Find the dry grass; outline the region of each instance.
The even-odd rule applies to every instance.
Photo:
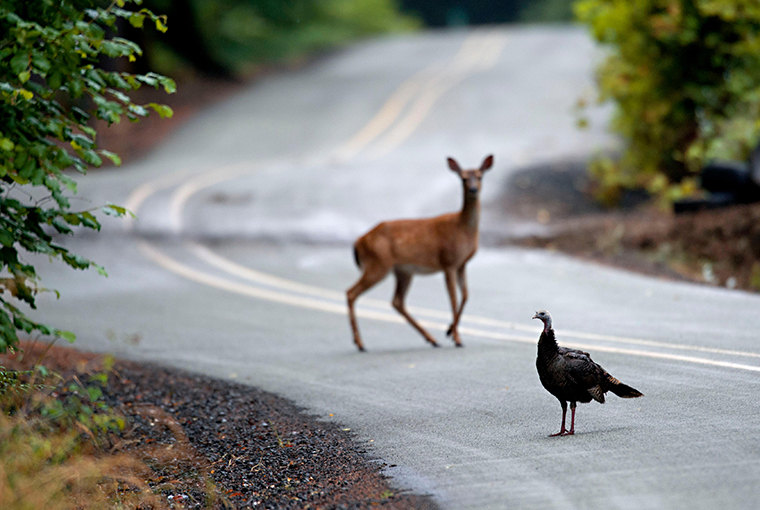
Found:
[[[64,349],[51,348],[46,344],[25,343],[23,353],[0,356],[0,385],[0,510],[121,509],[180,509],[186,507],[184,499],[172,495],[182,493],[182,488],[191,485],[205,495],[201,505],[207,508],[219,508],[224,500],[208,475],[204,460],[197,456],[179,423],[162,409],[138,405],[130,412],[168,430],[171,440],[167,443],[149,443],[123,437],[125,419],[100,402],[98,381],[106,377],[101,371],[109,367],[108,360],[98,356]],[[56,371],[39,368],[40,361],[47,361]]]
[[[99,456],[98,452],[81,444],[81,434],[75,430],[66,430],[41,432],[35,420],[19,414],[12,416],[0,415],[0,508],[7,510],[61,510],[74,508],[89,509],[121,508],[128,509],[167,508],[151,491],[145,479],[149,472],[148,467],[133,455],[121,454]]]

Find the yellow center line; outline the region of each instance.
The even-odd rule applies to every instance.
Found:
[[[405,106],[419,93],[408,114],[402,118],[378,145],[375,155],[385,153],[401,144],[418,128],[441,96],[472,73],[489,69],[497,63],[507,39],[501,35],[473,36],[467,38],[447,69],[433,65],[415,75],[400,86],[364,128],[332,154],[340,160],[350,159],[389,128],[400,116]],[[139,242],[139,249],[149,259],[179,276],[205,285],[256,298],[330,313],[347,314],[343,293],[296,282],[250,269],[223,258],[201,245],[193,244],[188,247],[194,255],[209,264],[241,278],[286,291],[279,292],[219,278],[193,269],[167,256],[147,242]],[[131,193],[125,206],[136,213],[151,195],[186,181],[172,196],[169,213],[172,230],[180,233],[182,225],[182,212],[188,200],[201,190],[255,170],[262,164],[240,163],[220,168],[190,179],[180,171],[141,185]],[[593,340],[748,357],[760,357],[758,353],[746,352],[568,331],[559,331],[565,336]],[[705,364],[760,372],[760,367],[695,357],[606,346],[573,343],[568,346],[600,351]],[[365,297],[357,313],[360,317],[402,324],[404,320],[392,311],[388,303]],[[462,319],[465,323],[528,332],[537,334],[540,329],[510,322],[465,314]],[[474,336],[534,344],[535,338],[462,326],[460,332]],[[448,328],[449,314],[442,311],[410,306],[410,312],[445,322],[421,321],[429,328],[443,331]],[[124,224],[125,231],[134,229],[134,222],[130,217]],[[296,295],[291,292],[296,292],[310,297]]]
[[[146,200],[159,191],[173,187],[187,177],[184,172],[178,171],[144,183],[132,191],[125,202],[124,207],[136,215]],[[134,231],[136,219],[130,216],[126,216],[122,224],[122,229],[128,232]]]
[[[371,158],[376,159],[384,156],[399,146],[411,136],[428,116],[436,102],[446,93],[474,73],[481,71],[486,71],[495,65],[507,40],[506,36],[496,35],[468,39],[445,72],[432,77],[421,94],[412,106],[409,113],[378,143],[378,147],[371,153]]]
[[[295,295],[290,293],[274,291],[217,277],[194,269],[168,256],[146,241],[140,241],[138,247],[145,257],[183,278],[208,286],[250,297],[306,309],[347,316],[347,309],[345,305],[331,302],[323,299]],[[571,342],[564,344],[569,347],[627,355],[692,363],[747,371],[760,372],[760,366],[756,366],[697,357],[643,350]],[[470,336],[522,343],[537,343],[537,338],[490,331],[469,327],[461,327],[460,332]],[[356,311],[359,317],[386,322],[401,324],[405,321],[397,314],[366,309],[361,307]],[[425,327],[441,331],[448,329],[447,322],[419,321]]]
[[[251,173],[266,165],[265,161],[254,164],[247,162],[233,164],[216,169],[214,172],[206,173],[191,179],[181,186],[172,194],[170,202],[168,215],[171,229],[173,233],[178,234],[182,232],[182,213],[188,200],[199,191],[246,174]]]
[[[188,251],[206,263],[239,278],[280,289],[312,296],[323,299],[345,302],[345,293],[306,284],[260,272],[236,263],[218,255],[205,246],[195,243],[187,243]],[[557,333],[565,337],[668,349],[684,350],[734,356],[760,358],[760,353],[722,349],[616,336],[580,332],[559,329]],[[466,314],[462,316],[462,322],[498,328],[539,334],[541,328],[495,319]],[[419,316],[444,320],[450,320],[450,313],[443,311],[420,307],[408,307],[409,312]],[[363,306],[391,311],[391,306],[387,302],[366,297],[361,300]],[[599,351],[599,344],[594,344],[594,349]]]
[[[435,64],[421,71],[399,87],[386,102],[377,114],[355,135],[335,151],[335,158],[340,162],[348,161],[354,157],[369,143],[376,138],[396,120],[406,105],[421,87],[421,81],[435,69],[440,64]]]

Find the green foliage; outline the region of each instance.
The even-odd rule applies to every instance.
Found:
[[[627,147],[619,160],[599,159],[592,168],[600,184],[600,195],[612,203],[622,187],[642,187],[658,196],[666,203],[696,191],[696,173],[707,160],[718,159],[744,160],[760,137],[760,3],[756,0],[580,0],[575,7],[577,17],[590,26],[593,36],[610,47],[610,55],[596,72],[602,101],[611,100],[618,105],[612,128],[623,137]]]
[[[400,15],[395,0],[295,0],[287,2],[275,0],[196,0],[197,17],[203,21],[200,28],[215,57],[231,68],[264,62],[291,60],[313,51],[337,46],[360,37],[391,31],[409,30],[417,27],[418,23],[414,18]]]
[[[108,373],[113,365],[113,358],[107,357],[103,371],[65,379],[58,374],[38,365],[32,370],[19,371],[6,369],[0,365],[0,414],[10,415],[23,414],[27,420],[35,423],[35,427],[40,431],[49,429],[85,431],[88,437],[96,441],[102,438],[109,432],[120,432],[124,427],[124,419],[115,413],[103,400],[103,389],[107,386]]]
[[[73,342],[74,335],[30,320],[15,303],[20,302],[35,309],[35,295],[42,290],[35,267],[24,260],[24,253],[39,253],[58,260],[75,269],[94,268],[105,275],[103,268],[55,242],[55,234],[72,234],[75,227],[100,230],[97,211],[119,216],[127,213],[123,208],[112,205],[82,211],[72,210],[69,196],[77,191],[76,181],[66,170],[74,169],[82,173],[90,166],[101,166],[104,157],[119,163],[118,155],[97,148],[95,131],[87,123],[91,116],[111,123],[120,122],[122,116],[135,122],[152,110],[164,117],[172,114],[168,107],[155,104],[135,105],[127,94],[143,85],[162,87],[168,94],[176,90],[173,80],[154,73],[138,74],[104,70],[102,64],[106,58],[125,58],[132,62],[143,53],[138,45],[117,35],[117,20],[124,20],[136,28],[150,21],[159,30],[166,30],[166,19],[145,9],[130,11],[125,8],[131,4],[139,5],[141,0],[115,0],[105,8],[97,2],[82,0],[0,0],[0,265],[0,290],[5,292],[0,297],[0,353],[13,348],[18,344],[18,330],[62,337]]]
[[[574,0],[534,0],[527,3],[520,11],[519,18],[521,22],[569,22],[573,20],[573,8]]]
[[[113,453],[114,440],[124,428],[124,419],[104,403],[102,391],[107,381],[106,372],[80,375],[66,379],[37,365],[33,370],[17,371],[0,368],[0,508],[12,510],[44,509],[49,510],[112,508],[166,508],[156,504],[145,483],[129,473],[145,473],[147,468],[131,456]],[[110,370],[111,361],[107,360],[105,371]]]
[[[124,428],[125,423],[123,418],[113,413],[111,409],[103,400],[103,389],[108,381],[105,373],[91,375],[87,384],[82,383],[79,379],[75,379],[65,384],[53,394],[54,398],[45,401],[40,409],[41,416],[47,419],[50,424],[66,429],[80,427],[86,429],[91,438],[98,440],[105,434],[109,432],[118,432]]]

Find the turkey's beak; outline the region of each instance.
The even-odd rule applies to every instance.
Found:
[[[533,319],[537,319],[538,317],[538,313],[536,312],[532,318]]]

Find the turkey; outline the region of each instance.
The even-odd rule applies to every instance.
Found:
[[[537,312],[532,318],[542,320],[544,327],[538,342],[538,352],[536,364],[540,380],[545,389],[559,400],[563,410],[561,430],[552,436],[574,435],[575,408],[577,402],[585,403],[595,400],[601,403],[605,403],[605,392],[610,391],[622,398],[633,398],[644,396],[641,392],[620,382],[591,359],[589,353],[558,346],[553,328],[550,314],[545,309]],[[570,430],[566,429],[567,401],[569,401],[572,414]]]

